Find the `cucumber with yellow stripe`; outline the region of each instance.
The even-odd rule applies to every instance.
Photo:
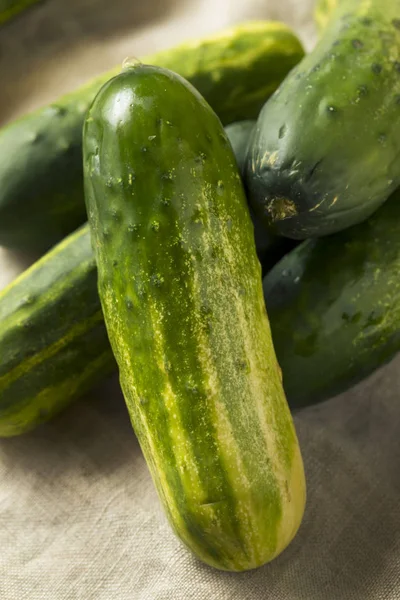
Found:
[[[73,234],[24,273],[0,293],[0,437],[14,436],[25,432],[48,420],[116,368],[105,329],[96,286],[97,276],[88,228],[84,228]]]
[[[90,246],[88,225],[78,231],[67,238],[36,263],[25,273],[0,293],[0,353],[2,360],[0,371],[0,438],[22,434],[47,421],[117,368],[110,348],[102,317],[96,282],[96,263]],[[280,243],[266,246],[256,222],[256,246],[262,265],[275,264],[288,248]],[[234,144],[240,162],[241,148]],[[94,344],[87,344],[93,338]],[[84,303],[85,311],[80,308]]]
[[[86,203],[98,268],[99,292],[109,338],[119,367],[121,384],[131,419],[169,520],[178,536],[200,559],[219,569],[239,571],[255,568],[277,556],[293,538],[301,522],[305,500],[305,484],[301,456],[273,347],[265,307],[251,221],[235,158],[219,119],[196,90],[179,76],[158,67],[138,65],[117,76],[102,88],[86,118],[83,142]]]
[[[18,249],[47,249],[86,221],[83,191],[82,156],[82,127],[86,111],[100,87],[120,71],[119,67],[62,98],[55,103],[35,111],[0,130],[0,245]],[[147,61],[178,72],[192,83],[209,102],[224,124],[240,119],[256,117],[261,107],[304,53],[300,42],[288,27],[280,23],[259,21],[241,24],[200,40],[194,40],[152,55]]]
[[[2,25],[8,21],[12,20],[14,18],[22,12],[26,10],[35,4],[37,4],[43,0],[0,0],[0,25]]]

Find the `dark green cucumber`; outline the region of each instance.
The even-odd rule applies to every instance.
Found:
[[[285,238],[268,234],[257,216],[250,210],[253,223],[257,254],[262,267],[262,275],[266,274],[282,257],[294,247],[295,241]],[[233,149],[240,172],[243,178],[248,145],[255,125],[255,120],[246,120],[233,123],[224,128]]]
[[[35,4],[37,4],[43,0],[0,0],[0,25],[2,25],[30,7]]]
[[[116,368],[105,329],[97,289],[97,273],[90,242],[89,229],[85,227],[73,234],[24,273],[0,293],[0,437],[14,436],[25,432],[48,420]]]
[[[97,292],[97,272],[95,260],[91,250],[88,226],[84,225],[78,232],[71,235],[35,264],[24,274],[0,293],[0,354],[4,357],[0,374],[0,437],[18,435],[30,430],[59,412],[93,385],[103,380],[116,366],[102,320],[100,303]],[[272,259],[279,260],[275,248],[271,248],[264,262],[269,265]],[[62,374],[77,373],[73,385],[68,383]],[[41,327],[46,332],[45,338],[40,336]],[[92,339],[96,342],[89,346],[87,342]],[[31,301],[40,296],[41,302]],[[81,311],[84,302],[86,312]]]
[[[364,223],[332,236],[304,242],[280,261],[264,279],[264,292],[275,348],[282,371],[285,390],[291,407],[296,408],[326,399],[345,390],[390,360],[400,349],[400,191],[397,191],[386,204]]]
[[[270,230],[297,239],[320,236],[338,231],[363,221],[373,213],[400,184],[400,0],[349,0],[338,4],[315,49],[291,73],[261,111],[248,157],[246,178],[251,206]]]
[[[221,569],[239,571],[254,568],[278,555],[295,535],[303,514],[305,495],[304,474],[296,435],[282,387],[263,300],[259,263],[256,256],[252,225],[233,152],[217,116],[189,83],[174,73],[157,67],[138,65],[106,83],[90,109],[85,123],[83,144],[86,201],[98,268],[100,297],[111,344],[119,366],[121,383],[131,419],[168,517],[177,535],[202,561]]]
[[[0,245],[21,249],[46,249],[75,229],[86,220],[83,193],[82,154],[81,143],[83,119],[88,107],[102,84],[119,72],[119,68],[100,77],[81,89],[60,99],[57,103],[43,108],[5,127],[0,133]],[[277,87],[288,72],[303,56],[301,44],[292,32],[284,24],[259,21],[243,24],[223,31],[214,36],[180,45],[174,49],[160,52],[149,57],[147,61],[176,71],[193,83],[209,102],[224,124],[244,118],[255,118],[264,102]]]

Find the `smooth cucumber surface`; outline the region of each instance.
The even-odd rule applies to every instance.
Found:
[[[289,75],[260,113],[248,158],[246,176],[250,202],[255,212],[273,232],[297,239],[322,236],[341,230],[365,220],[379,207],[400,184],[400,0],[349,0],[340,3],[333,12],[316,47]]]
[[[0,132],[0,245],[23,250],[45,250],[74,230],[86,220],[83,192],[82,151],[82,127],[86,111],[100,87],[121,69],[117,68],[103,75],[84,87],[59,99],[56,103],[42,108],[4,127]],[[303,56],[302,46],[290,29],[283,24],[259,21],[241,24],[204,39],[192,41],[148,57],[144,61],[177,71],[194,85],[209,102],[224,124],[244,118],[255,118],[263,104],[290,70]]]
[[[141,65],[124,72],[104,86],[89,111],[84,130],[84,164],[86,201],[98,268],[99,291],[110,341],[119,367],[121,384],[134,428],[171,525],[182,541],[202,560],[219,569],[241,571],[259,566],[278,555],[295,535],[301,521],[305,499],[304,473],[296,435],[281,383],[281,375],[272,346],[250,216],[234,155],[218,118],[197,91],[178,75],[160,68]]]
[[[332,236],[304,242],[280,261],[264,279],[263,286],[275,348],[282,371],[285,390],[292,408],[298,408],[330,397],[347,389],[390,360],[400,349],[400,194],[398,190],[383,207],[364,223]]]
[[[28,8],[35,4],[37,4],[43,0],[0,0],[0,26],[12,19],[20,13],[24,11]]]
[[[107,337],[97,291],[97,272],[90,241],[89,229],[85,227],[70,236],[24,273],[0,293],[0,437],[7,437],[21,434],[48,420],[116,368]]]

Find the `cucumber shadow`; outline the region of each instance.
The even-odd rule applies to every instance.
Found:
[[[111,3],[107,0],[51,0],[37,5],[0,29],[0,77],[2,82],[0,100],[0,125],[55,99],[60,95],[74,89],[96,75],[104,72],[121,62],[128,55],[142,54],[155,44],[163,43],[162,38],[153,36],[152,40],[140,39],[137,33],[149,27],[157,28],[183,4],[183,0],[157,0],[150,2],[133,2],[129,0],[115,0]]]

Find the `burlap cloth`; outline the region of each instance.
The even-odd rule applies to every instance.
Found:
[[[350,392],[296,415],[296,423],[302,447],[308,483],[308,501],[304,522],[294,542],[276,561],[255,571],[239,575],[218,572],[199,563],[176,541],[165,519],[132,429],[115,379],[102,386],[51,423],[24,437],[0,441],[0,600],[395,600],[400,598],[400,360],[396,360]],[[0,31],[0,120],[4,122],[52,98],[121,61],[126,55],[138,55],[252,17],[282,19],[295,27],[308,47],[312,45],[314,32],[311,19],[311,0],[190,0],[68,0],[50,0]],[[0,249],[0,287],[33,258],[17,256]]]

